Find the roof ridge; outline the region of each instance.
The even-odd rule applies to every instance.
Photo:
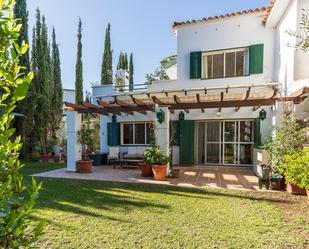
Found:
[[[257,7],[259,8],[245,10],[237,11],[225,14],[207,17],[197,20],[194,19],[190,21],[190,20],[185,21],[181,22],[176,22],[176,20],[173,24],[173,28],[175,28],[175,27],[187,24],[191,24],[200,23],[213,20],[216,20],[229,17],[237,16],[241,15],[248,14],[256,13],[264,11],[266,12],[269,11],[270,13],[270,5],[271,5],[273,1],[275,2],[276,0],[271,0],[271,2],[269,6],[265,7]],[[263,22],[264,21],[266,14],[265,14],[263,18]]]

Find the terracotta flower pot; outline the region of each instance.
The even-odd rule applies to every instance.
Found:
[[[47,163],[49,159],[49,155],[45,154],[40,156],[42,157],[41,158],[42,162],[46,163],[46,161]]]
[[[141,175],[144,177],[152,177],[153,175],[153,173],[151,165],[147,165],[144,164],[140,165],[141,169]]]
[[[60,162],[60,155],[54,155],[53,158],[54,162],[56,163]]]
[[[287,192],[291,194],[306,195],[306,190],[299,187],[298,186],[291,183],[287,183],[286,188]]]
[[[91,173],[92,167],[92,162],[94,161],[90,160],[80,160],[76,162],[77,164],[78,172],[83,173]]]
[[[153,176],[154,174],[154,179],[158,181],[162,181],[166,180],[167,165],[154,165],[153,167],[152,165]]]

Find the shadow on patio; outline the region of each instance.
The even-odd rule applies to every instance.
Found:
[[[178,186],[185,187],[195,187],[199,188],[203,187],[228,189],[247,190],[258,190],[258,178],[253,173],[252,168],[239,168],[217,167],[178,167],[184,171],[183,177],[179,178],[169,178],[165,181],[155,181],[154,179],[142,177],[139,169],[133,168],[115,168],[108,166],[103,166],[99,167],[93,167],[93,172],[89,174],[71,173],[66,172],[66,169],[61,169],[34,175],[40,177],[67,179],[81,179],[88,180],[109,181],[135,183],[143,183]]]

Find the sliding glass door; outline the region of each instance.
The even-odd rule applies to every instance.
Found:
[[[235,165],[252,165],[253,141],[253,121],[241,120],[233,121],[227,120],[225,121],[217,121],[197,122],[197,158],[196,162],[199,164],[212,164]]]

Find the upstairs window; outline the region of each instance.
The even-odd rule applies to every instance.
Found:
[[[242,48],[240,49],[226,50],[222,51],[208,52],[203,53],[202,65],[202,72],[203,78],[210,79],[216,78],[233,77],[249,75],[249,48]]]

